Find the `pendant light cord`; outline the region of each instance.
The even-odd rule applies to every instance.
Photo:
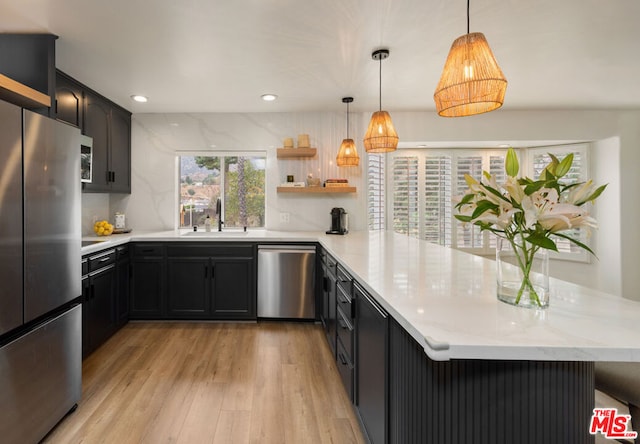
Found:
[[[469,13],[470,7],[470,0],[467,0],[467,34],[471,33],[470,32],[470,11]]]
[[[379,108],[380,112],[382,110],[381,101],[381,94],[382,92],[381,83],[382,73],[381,75],[382,69],[382,56],[380,56],[379,61]]]
[[[347,139],[349,139],[349,102],[347,102]]]

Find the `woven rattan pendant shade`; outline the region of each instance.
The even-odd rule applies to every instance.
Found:
[[[383,153],[396,150],[399,139],[394,127],[390,116],[388,112],[382,110],[373,113],[364,140],[364,145],[367,152],[372,153]]]
[[[434,98],[438,115],[446,117],[455,117],[466,116],[488,112],[501,107],[504,101],[507,81],[497,63],[485,37],[482,33],[470,33],[462,36],[454,41],[445,64],[440,81],[434,94]]]
[[[341,167],[344,166],[359,166],[359,158],[354,140],[349,138],[343,140],[338,153],[337,158],[337,166]]]
[[[346,124],[347,130],[347,138],[342,141],[338,154],[336,158],[337,167],[347,166],[346,167],[359,165],[359,158],[355,143],[349,136],[349,104],[355,100],[351,97],[344,97],[341,101],[347,105],[347,120]]]
[[[398,137],[390,116],[387,111],[382,110],[382,60],[388,58],[389,54],[389,49],[380,49],[372,52],[372,59],[379,62],[379,111],[373,113],[366,133],[364,139],[364,144],[366,152],[371,153],[383,153],[396,150],[398,143]]]

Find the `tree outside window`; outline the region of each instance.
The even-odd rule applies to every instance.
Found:
[[[179,209],[180,227],[202,226],[207,216],[217,221],[219,216],[215,214],[217,198],[222,199],[222,219],[226,228],[256,227],[264,227],[265,217],[265,157],[252,154],[235,156],[180,156],[180,202]]]

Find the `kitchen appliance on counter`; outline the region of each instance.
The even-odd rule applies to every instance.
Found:
[[[304,319],[315,319],[315,260],[316,250],[314,245],[258,245],[258,281],[257,314],[259,318]]]
[[[330,212],[331,216],[331,226],[330,230],[326,231],[326,234],[334,234],[343,235],[348,233],[348,215],[346,211],[342,208],[338,207],[334,207]]]
[[[0,439],[4,443],[37,443],[79,402],[81,394],[81,330],[82,312],[80,303],[81,289],[81,216],[80,212],[81,182],[78,177],[80,166],[80,131],[76,128],[10,104],[0,101],[0,178],[0,334]]]

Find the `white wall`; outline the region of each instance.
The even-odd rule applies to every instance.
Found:
[[[183,150],[261,150],[267,152],[267,228],[274,230],[324,230],[328,228],[330,208],[341,205],[349,212],[352,230],[366,229],[366,156],[361,142],[370,114],[352,114],[351,136],[356,140],[361,158],[360,168],[338,170],[334,163],[338,147],[346,133],[344,112],[335,113],[171,114],[136,114],[133,119],[132,138],[132,192],[131,196],[111,195],[109,215],[119,210],[126,213],[128,225],[137,230],[174,229],[176,216],[177,180],[175,165],[176,152]],[[596,152],[592,171],[596,182],[609,182],[609,188],[595,205],[601,228],[596,235],[596,252],[601,259],[590,264],[564,264],[556,270],[563,278],[640,301],[640,275],[637,271],[640,260],[640,232],[636,226],[640,213],[637,197],[640,193],[640,176],[636,173],[640,160],[640,110],[577,110],[499,111],[476,116],[452,119],[438,117],[434,112],[391,112],[401,142],[448,143],[482,141],[498,141],[509,143],[520,140],[534,141],[592,141]],[[274,187],[290,173],[301,179],[309,172],[323,179],[336,176],[347,177],[358,189],[358,194],[327,196],[277,194]],[[318,156],[310,160],[277,160],[275,151],[285,137],[295,137],[301,133],[310,134],[312,145],[318,148]],[[279,223],[279,212],[290,212],[290,224]]]

